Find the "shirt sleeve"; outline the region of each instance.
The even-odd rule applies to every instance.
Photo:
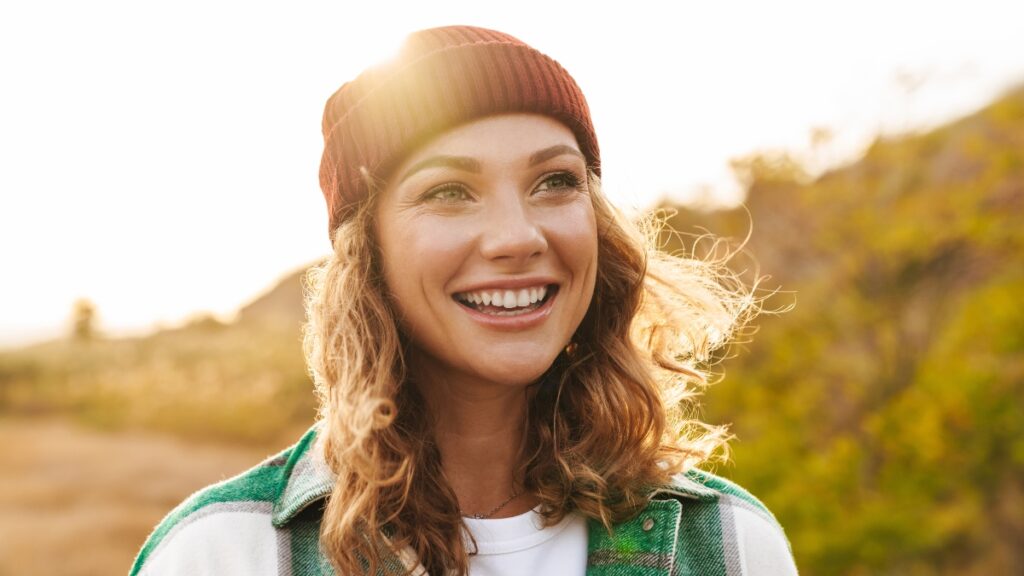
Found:
[[[777,526],[754,512],[737,506],[733,511],[736,526],[738,543],[742,568],[742,574],[752,576],[793,576],[798,574],[794,559],[784,534]]]
[[[278,535],[266,515],[241,512],[228,512],[190,518],[170,534],[146,560],[139,572],[139,576],[257,576],[267,574],[278,574],[281,552],[279,548]]]

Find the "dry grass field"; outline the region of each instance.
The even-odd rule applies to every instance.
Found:
[[[302,315],[300,273],[290,275],[266,295],[243,309],[238,321],[229,325],[200,317],[185,327],[161,331],[143,338],[109,339],[101,336],[56,340],[16,350],[0,351],[0,576],[125,574],[146,537],[160,519],[192,491],[245,470],[298,439],[315,419],[316,400],[304,366],[299,343],[299,319]]]
[[[64,575],[69,576],[125,574],[147,534],[170,509],[196,489],[242,471],[283,446],[268,447],[187,441],[170,435],[123,431],[101,431],[61,418],[7,417],[0,419],[0,576]]]

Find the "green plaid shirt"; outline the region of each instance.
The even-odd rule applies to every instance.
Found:
[[[263,575],[306,575],[335,573],[318,548],[322,502],[331,492],[335,478],[324,461],[315,426],[298,443],[240,475],[199,491],[170,512],[147,539],[129,574],[159,576],[170,574]],[[647,507],[635,518],[615,526],[610,535],[598,522],[589,520],[587,576],[633,576],[734,575],[758,572],[749,556],[743,557],[744,536],[737,531],[734,513],[755,514],[762,533],[767,529],[780,556],[791,566],[791,556],[781,528],[762,503],[734,483],[695,469],[671,485],[655,490]],[[378,572],[382,576],[397,575],[418,564],[410,550],[386,557]],[[772,573],[796,573],[793,568]]]

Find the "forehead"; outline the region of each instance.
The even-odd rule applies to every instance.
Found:
[[[556,145],[566,145],[579,150],[575,135],[567,126],[553,118],[536,114],[516,113],[484,117],[447,130],[413,150],[399,165],[395,172],[400,174],[405,168],[434,155],[446,155],[471,157],[483,163],[492,162],[524,162],[537,150]]]

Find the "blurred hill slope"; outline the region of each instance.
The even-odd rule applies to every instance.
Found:
[[[748,213],[739,210],[707,214],[680,212],[669,221],[679,230],[707,229],[716,234],[742,238],[753,224],[748,250],[772,278],[768,283],[792,292],[773,296],[768,306],[797,302],[794,312],[762,319],[760,332],[726,368],[725,379],[709,391],[705,405],[710,421],[735,422],[734,469],[722,470],[767,501],[787,529],[802,569],[815,574],[1020,574],[1024,562],[1024,281],[1024,90],[1020,88],[969,117],[928,133],[876,141],[861,160],[810,182],[800,164],[785,156],[753,156],[736,162],[736,169],[749,182]]]
[[[281,332],[298,334],[305,319],[303,304],[304,277],[308,268],[303,268],[286,275],[267,291],[239,310],[236,322],[240,327],[263,329],[269,328]]]
[[[316,408],[312,385],[306,371],[301,349],[303,269],[287,275],[265,294],[242,308],[235,322],[225,324],[208,315],[198,316],[181,328],[163,330],[144,338],[60,340],[0,354],[0,412],[21,415],[69,415],[81,422],[108,429],[149,429],[187,437],[256,443],[270,447],[291,444],[313,421]]]

